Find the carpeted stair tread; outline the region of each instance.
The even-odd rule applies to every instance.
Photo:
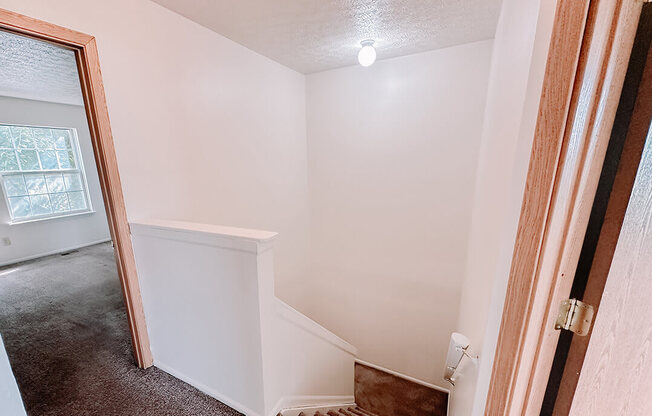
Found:
[[[351,412],[353,415],[358,416],[366,416],[365,414],[360,412],[355,409],[357,408],[348,407],[347,411]]]
[[[334,408],[330,409],[324,413],[318,410],[313,413],[311,411],[307,413],[302,411],[296,416],[378,416],[371,412],[365,410],[357,406],[349,406],[346,410],[342,406],[337,410]],[[282,416],[282,413],[278,413],[280,414],[276,416]]]
[[[355,409],[361,416],[377,416],[377,415],[364,409],[359,407],[360,406],[356,406]],[[349,409],[350,410],[351,410],[350,406]]]

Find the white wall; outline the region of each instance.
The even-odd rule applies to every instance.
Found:
[[[280,233],[276,258],[276,271],[281,286],[302,274],[307,224],[307,204],[305,122],[305,77],[147,0],[62,0],[55,2],[47,0],[0,0],[1,7],[96,36],[128,217],[134,219],[152,216],[275,230]]]
[[[219,234],[211,231],[219,227],[192,228],[173,222],[158,221],[154,223],[130,223],[136,261],[154,365],[183,380],[247,415],[256,416],[265,415],[261,321],[259,299],[259,271],[257,265],[259,245],[270,246],[274,233],[261,232],[253,238],[240,238],[228,230]],[[268,270],[264,270],[265,278],[273,278]],[[265,250],[267,256],[271,256],[271,250]]]
[[[0,265],[40,256],[110,239],[105,210],[87,122],[84,108],[79,106],[13,98],[0,96],[0,123],[76,128],[81,152],[87,178],[92,205],[95,212],[90,214],[13,225],[9,225],[10,216],[0,188],[0,238],[9,237],[12,245],[1,247],[0,252]]]
[[[294,288],[291,304],[356,346],[362,359],[431,383],[445,386],[442,377],[448,340],[455,327],[466,256],[467,240],[492,41],[488,40],[380,62],[369,68],[349,67],[307,76],[307,114],[310,196],[311,268],[302,285]]]
[[[473,211],[466,269],[457,329],[470,338],[472,352],[480,354],[479,367],[467,366],[451,392],[451,416],[483,415],[500,323],[529,160],[555,9],[556,1],[525,0],[504,0],[495,39],[473,205]]]
[[[308,76],[298,74],[147,0],[88,1],[84,0],[0,0],[1,7],[96,36],[129,219],[161,217],[280,231],[275,257],[278,293],[359,348],[361,358],[439,385],[450,331],[484,332],[484,325],[473,326],[477,316],[498,310],[480,301],[478,311],[470,312],[474,294],[463,296],[463,316],[456,322],[467,249],[477,244],[467,240],[472,205],[493,201],[472,195],[492,41],[481,42],[376,63],[372,68],[351,67]],[[515,14],[502,20],[500,53],[508,56],[512,46],[518,61],[504,60],[503,66],[517,65],[493,87],[495,118],[512,124],[526,101],[509,91],[523,88],[521,61],[530,53],[535,20],[527,15],[539,1],[522,2],[523,16],[516,0],[504,1]],[[511,167],[506,174],[501,167],[523,158],[508,154],[515,148],[526,149],[524,144],[514,145],[513,129],[504,133],[507,152],[491,163],[485,162],[502,144],[484,141],[479,175],[496,170],[494,185],[512,187]],[[489,293],[494,278],[483,272],[480,283],[466,279],[473,293]],[[314,241],[312,273],[305,274],[310,228]],[[311,188],[318,190],[308,196],[308,154],[310,159]],[[476,234],[493,233],[491,223]],[[510,104],[500,110],[502,92]],[[306,143],[306,128],[310,137],[310,148]],[[499,134],[498,123],[492,136]]]
[[[20,393],[10,365],[8,357],[1,336],[0,339],[0,414],[11,416],[26,416],[26,414]]]

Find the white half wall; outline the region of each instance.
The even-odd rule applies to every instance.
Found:
[[[355,348],[274,297],[273,244],[277,233],[166,220],[146,220],[130,223],[154,365],[187,382],[248,416],[275,416],[283,407],[353,402]]]
[[[19,261],[68,250],[110,239],[110,235],[96,166],[84,107],[71,105],[6,97],[0,96],[0,123],[75,128],[78,136],[80,149],[88,182],[89,191],[94,213],[11,225],[9,211],[0,187],[0,239],[7,237],[12,241],[10,246],[0,246],[0,265],[10,264]]]
[[[310,188],[310,271],[289,297],[292,305],[357,347],[361,359],[445,388],[442,377],[449,336],[456,328],[459,299],[466,261],[467,239],[488,77],[492,41],[488,40],[379,62],[368,68],[348,67],[307,76],[308,173]]]
[[[557,1],[523,0],[504,0],[495,39],[475,190],[466,268],[457,329],[470,339],[471,353],[479,355],[479,366],[467,365],[457,379],[455,387],[451,389],[450,416],[483,415],[500,324],[529,161],[555,10]]]
[[[171,218],[279,231],[275,268],[281,296],[286,285],[304,274],[307,220],[307,182],[305,108],[305,77],[148,0],[89,1],[85,0],[0,0],[0,7],[96,36],[107,101],[129,220],[147,217]]]
[[[261,320],[259,300],[259,273],[266,279],[274,279],[269,268],[258,271],[257,256],[271,257],[271,241],[276,233],[259,232],[248,237],[234,229],[219,229],[215,227],[191,227],[187,224],[164,221],[130,223],[135,255],[154,365],[185,381],[230,406],[250,416],[265,416]]]

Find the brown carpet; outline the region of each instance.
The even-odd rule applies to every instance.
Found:
[[[56,255],[10,267],[0,268],[0,330],[29,416],[131,415],[239,415],[236,411],[185,383],[154,367],[144,370],[137,368],[133,359],[125,311],[111,246],[107,243],[86,248],[64,256]]]
[[[405,379],[363,364],[356,362],[355,367],[355,389],[354,393],[356,404],[363,409],[376,415],[387,416],[447,416],[448,393],[443,392]]]

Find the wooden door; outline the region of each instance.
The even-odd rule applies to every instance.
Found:
[[[648,129],[647,139],[603,294],[572,405],[570,415],[652,415],[652,130]]]

